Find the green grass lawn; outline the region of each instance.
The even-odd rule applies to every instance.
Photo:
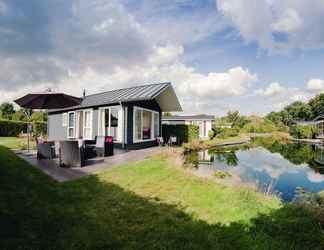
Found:
[[[26,147],[27,145],[27,138],[9,137],[0,137],[0,145],[5,146],[12,149],[21,149],[23,145],[24,146]],[[35,147],[35,142],[32,138],[31,140],[30,145],[31,148]]]
[[[270,198],[246,189],[227,188],[190,175],[170,165],[170,161],[160,155],[134,164],[118,167],[100,174],[61,184],[54,181],[16,156],[6,148],[0,146],[0,249],[148,249],[313,249],[323,249],[323,231],[313,215],[307,210],[289,205],[281,205],[276,198]]]

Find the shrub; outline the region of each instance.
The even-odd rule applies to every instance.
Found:
[[[17,136],[22,132],[26,133],[27,129],[27,123],[18,121],[2,120],[0,120],[0,136]]]
[[[313,139],[317,137],[318,132],[315,126],[309,125],[297,125],[290,128],[290,134],[294,137],[300,139]]]
[[[199,138],[199,126],[195,125],[185,125],[188,126],[188,142],[190,142],[191,141]]]
[[[225,139],[230,137],[234,137],[239,135],[239,129],[237,128],[221,128],[219,132],[216,137],[218,138]]]
[[[208,133],[208,136],[210,140],[214,139],[216,135],[215,131],[214,130],[210,130]]]
[[[309,209],[318,219],[322,226],[324,226],[324,191],[322,191],[318,193],[307,192],[301,188],[300,188],[296,190],[296,196],[293,201],[294,204],[300,205]]]
[[[247,124],[243,127],[242,131],[248,133],[270,133],[278,130],[274,123],[269,120],[261,120],[263,121],[251,122]]]
[[[170,136],[176,136],[179,144],[186,143],[199,138],[199,127],[195,125],[173,125],[163,124],[162,127],[162,135],[165,142],[169,141]]]

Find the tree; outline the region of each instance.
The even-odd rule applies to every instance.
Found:
[[[230,111],[227,113],[227,117],[226,118],[227,122],[234,124],[240,116],[238,111]]]
[[[248,121],[244,116],[240,116],[239,112],[237,111],[230,111],[227,113],[226,120],[226,121],[232,124],[232,127],[241,128],[243,128],[248,122]]]
[[[164,111],[163,116],[167,117],[171,117],[172,115],[173,114],[169,112],[165,112]]]
[[[282,126],[282,125],[286,126],[292,121],[292,117],[290,116],[286,110],[282,110],[284,111],[276,112],[271,112],[265,116],[265,120],[266,119],[272,122],[277,126]]]
[[[0,110],[3,118],[6,119],[11,119],[12,116],[14,112],[15,112],[14,107],[11,103],[5,102],[0,105]]]
[[[21,109],[17,111],[12,115],[12,120],[19,121],[27,121],[27,117],[26,114],[23,109]]]
[[[312,113],[312,117],[311,118],[313,119],[320,115],[324,114],[324,93],[320,94],[311,99],[308,104],[311,108]]]
[[[311,119],[312,115],[312,109],[310,105],[306,103],[300,101],[296,101],[292,103],[284,108],[284,111],[286,111],[291,119],[294,120],[307,120]],[[324,98],[324,96],[322,97]],[[324,101],[324,99],[322,100]]]
[[[31,117],[31,121],[36,122],[46,122],[47,120],[47,113],[45,112],[33,112]]]

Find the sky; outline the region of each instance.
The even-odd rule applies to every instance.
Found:
[[[92,94],[113,89],[145,84],[163,82],[172,82],[183,108],[185,114],[203,114],[223,115],[230,110],[237,110],[244,114],[256,114],[263,115],[274,110],[279,110],[289,103],[299,100],[306,101],[324,90],[324,30],[321,25],[324,21],[324,0],[291,0],[103,0],[0,0],[0,102],[11,101],[27,93],[43,91],[48,88],[81,97],[84,88],[87,94]]]

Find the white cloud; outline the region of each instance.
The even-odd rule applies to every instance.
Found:
[[[314,171],[310,171],[307,173],[307,177],[310,182],[317,183],[324,182],[324,176],[318,173],[312,172]]]
[[[0,16],[0,56],[2,60],[2,71],[0,75],[0,90],[12,89],[28,85],[37,85],[46,82],[58,83],[69,77],[68,72],[82,73],[89,67],[98,72],[108,73],[113,72],[115,67],[126,67],[130,68],[145,63],[154,51],[154,44],[150,42],[145,31],[127,11],[117,1],[91,0],[93,1],[81,0],[79,1],[59,1],[54,4],[50,1],[33,1],[20,3],[13,1],[7,3],[9,11]]]
[[[307,82],[307,90],[315,92],[319,92],[324,91],[324,80],[320,79],[312,79]]]
[[[241,67],[237,67],[228,70],[227,72],[221,73],[210,73],[206,75],[195,73],[193,69],[188,68],[184,74],[185,78],[183,80],[181,85],[182,91],[188,92],[192,95],[203,98],[211,98],[227,96],[237,96],[245,94],[247,90],[251,85],[251,84],[257,80],[257,76],[253,74],[249,73],[249,71]]]
[[[274,31],[283,32],[295,32],[302,28],[303,24],[303,22],[300,17],[297,11],[289,8],[284,10],[281,17],[276,22],[272,24],[272,28]]]
[[[296,48],[306,49],[324,48],[324,32],[322,28],[322,24],[324,20],[324,1],[320,0],[307,1],[303,0],[289,0],[285,1],[273,0],[250,0],[247,4],[246,0],[217,0],[218,9],[229,19],[233,27],[237,29],[242,37],[247,42],[257,42],[260,48],[275,52],[285,51]]]
[[[284,87],[279,84],[281,83],[275,82],[271,83],[270,83],[268,87],[265,89],[260,89],[255,91],[256,94],[262,96],[268,97],[272,97],[282,93],[285,89]]]

